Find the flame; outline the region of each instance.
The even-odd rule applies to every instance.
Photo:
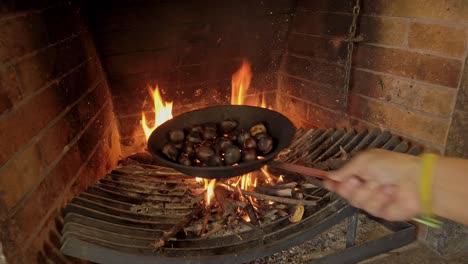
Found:
[[[267,108],[265,96],[265,92],[262,93],[262,98],[260,107],[265,108]]]
[[[239,70],[232,75],[231,88],[231,104],[236,105],[240,105],[244,104],[244,97],[247,92],[249,88],[252,76],[251,67],[249,61],[244,60]]]
[[[239,187],[244,190],[248,190],[256,187],[257,185],[258,180],[257,177],[255,177],[253,173],[248,173],[239,177],[236,183],[234,183],[231,185],[235,187],[239,186]]]
[[[244,105],[248,103],[249,105],[261,107],[271,109],[266,103],[265,92],[261,93],[261,97],[252,95],[248,95],[248,90],[249,90],[252,77],[251,65],[247,60],[243,60],[242,64],[238,70],[232,75],[231,86],[231,105]]]
[[[273,178],[270,174],[265,167],[262,167],[261,170],[265,177],[265,179],[266,183],[271,184],[273,183]]]
[[[173,102],[165,102],[162,98],[157,84],[154,90],[149,85],[148,89],[153,99],[154,105],[154,125],[150,126],[143,111],[142,113],[142,125],[147,141],[153,131],[159,126],[168,120],[172,119],[172,110]]]
[[[199,183],[203,182],[203,178],[197,177],[195,179],[197,183]]]
[[[284,182],[283,174],[282,176],[281,174],[277,182],[277,183],[281,183]]]
[[[205,179],[204,180],[206,192],[205,203],[206,201],[206,207],[209,207],[214,196],[214,188],[216,183],[216,179],[209,180]]]

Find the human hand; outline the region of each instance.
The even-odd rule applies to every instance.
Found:
[[[355,157],[346,165],[342,169],[328,173],[330,180],[325,180],[324,185],[329,190],[337,193],[355,207],[360,208],[375,216],[391,221],[398,221],[407,220],[422,213],[422,209],[418,191],[420,168],[420,158],[415,156],[378,149],[374,149],[360,154]]]

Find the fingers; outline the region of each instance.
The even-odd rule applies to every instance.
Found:
[[[343,182],[333,182],[325,184],[330,187],[336,192],[345,199],[353,206],[364,210],[378,217],[382,217],[386,207],[392,200],[392,189],[380,185],[373,181],[364,182],[355,177],[351,177]]]
[[[334,171],[330,171],[327,176],[328,177],[332,180],[340,182],[342,182],[354,176],[359,176],[363,174],[367,168],[368,164],[367,159],[368,159],[368,155],[367,153],[363,153],[359,155],[358,155],[354,158],[342,168],[338,170]]]

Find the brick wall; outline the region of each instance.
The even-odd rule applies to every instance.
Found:
[[[0,205],[1,237],[3,246],[10,263],[43,263],[50,261],[58,263],[65,258],[59,254],[59,231],[54,223],[60,209],[69,198],[103,175],[114,166],[120,152],[119,136],[113,113],[108,86],[90,36],[80,18],[79,12],[67,3],[51,3],[52,1],[32,1],[35,6],[26,6],[24,1],[8,1],[0,3],[0,150]]]
[[[406,0],[363,0],[358,32],[365,40],[356,45],[353,55],[351,86],[348,95],[344,91],[344,64],[347,52],[345,40],[352,17],[353,0],[319,0],[315,1],[299,0],[288,40],[288,45],[278,76],[278,106],[300,126],[312,126],[329,127],[350,126],[358,128],[380,127],[422,145],[428,150],[452,156],[468,157],[468,142],[466,138],[468,126],[467,90],[468,86],[467,56],[468,44],[468,1]],[[465,251],[468,246],[467,228],[446,220],[443,228],[428,231],[425,241],[430,247],[445,255]],[[350,103],[345,105],[346,97]]]
[[[279,77],[278,99],[285,109],[292,109],[289,115],[301,126],[337,126],[346,125],[358,127],[383,127],[412,140],[420,143],[429,149],[440,152],[444,151],[467,49],[468,5],[463,1],[437,1],[433,0],[401,1],[389,1],[383,0],[363,1],[358,33],[364,37],[364,41],[356,45],[353,60],[352,82],[349,95],[343,93],[344,65],[347,53],[345,39],[352,18],[351,14],[354,1],[349,0],[333,1],[305,1],[299,1],[288,41],[288,50],[284,58]],[[344,103],[348,96],[349,106]]]
[[[95,3],[90,6],[90,18],[97,47],[110,82],[114,104],[122,137],[122,147],[124,155],[136,151],[141,151],[145,147],[143,131],[140,126],[141,110],[151,111],[152,105],[147,89],[148,84],[159,84],[165,100],[174,102],[174,115],[200,107],[218,104],[225,104],[230,102],[231,75],[240,67],[242,58],[247,58],[252,64],[253,76],[251,94],[265,90],[269,92],[267,98],[270,104],[275,103],[276,76],[290,21],[290,12],[293,5],[292,0],[264,1],[257,0],[225,1],[204,0],[200,1],[120,1],[112,1],[112,5]]]

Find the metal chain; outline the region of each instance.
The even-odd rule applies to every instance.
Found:
[[[348,101],[351,77],[352,63],[352,58],[354,47],[354,43],[356,40],[356,33],[358,18],[360,14],[360,0],[356,0],[355,4],[353,8],[353,16],[351,25],[349,29],[348,37],[347,42],[348,40],[347,47],[347,58],[345,64],[344,88],[344,93],[345,97],[344,102],[347,110],[348,105]]]

